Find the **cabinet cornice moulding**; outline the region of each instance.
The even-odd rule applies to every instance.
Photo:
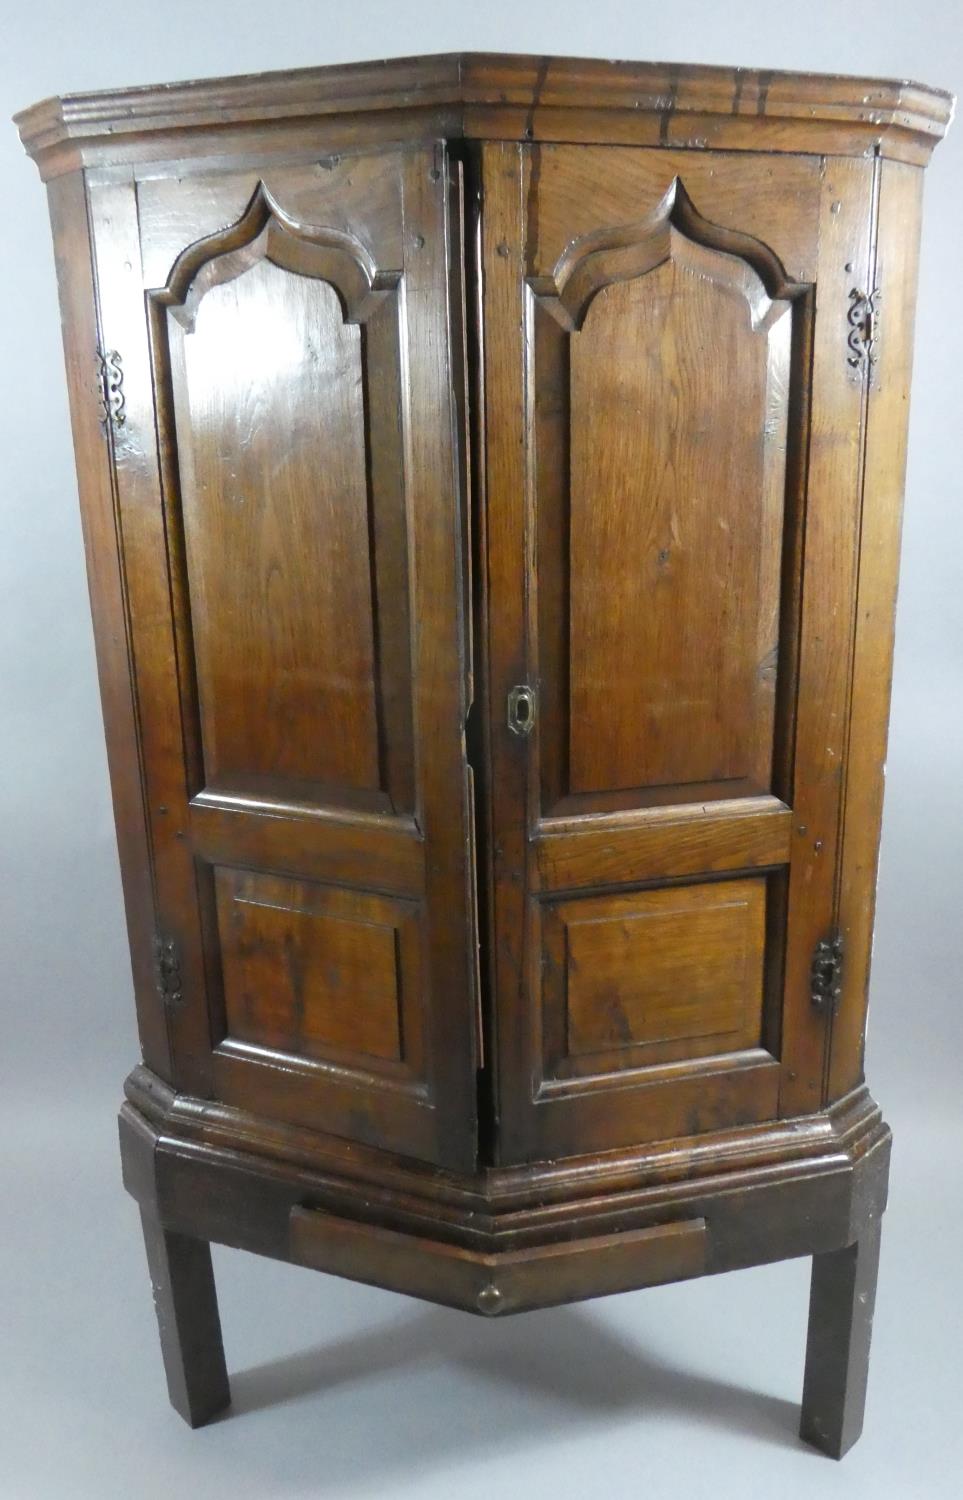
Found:
[[[106,160],[136,163],[195,153],[191,133],[201,135],[209,155],[211,131],[249,136],[253,149],[271,149],[271,138],[292,126],[350,116],[361,130],[365,117],[397,114],[400,138],[421,122],[421,134],[531,140],[577,140],[677,147],[886,156],[923,164],[945,132],[955,107],[952,94],[909,81],[722,67],[464,52],[66,95],[41,101],[15,116],[23,143],[46,179]]]

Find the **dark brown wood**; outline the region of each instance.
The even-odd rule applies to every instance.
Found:
[[[205,1424],[228,1406],[231,1398],[225,1362],[209,1244],[203,1241],[165,1230],[148,1210],[142,1210],[141,1218],[168,1389],[172,1406],[194,1428]]]
[[[909,394],[923,183],[921,173],[887,162],[880,170],[875,285],[891,287],[885,321],[885,359],[877,362],[868,398],[852,684],[843,809],[843,838],[839,926],[845,945],[842,1003],[833,1024],[828,1097],[839,1098],[863,1078],[863,1054],[887,740],[906,453]]]
[[[890,1135],[861,1078],[891,660],[922,170],[952,111],[950,96],[909,83],[728,69],[460,54],[47,100],[18,117],[23,139],[48,182],[94,623],[143,1055],[120,1116],[124,1182],[142,1207],[172,1401],[194,1423],[229,1401],[208,1244],[222,1242],[488,1315],[811,1254],[815,1262],[803,1434],[837,1455],[858,1436]]]
[[[841,1459],[862,1434],[869,1358],[878,1273],[881,1224],[878,1218],[869,1222],[857,1242],[842,1249],[814,1255],[800,1436],[831,1457]]]
[[[812,350],[837,338],[847,295],[817,315],[813,287],[839,277],[832,234],[818,235],[828,187],[808,160],[777,158],[760,174],[721,154],[710,162],[673,152],[583,150],[579,147],[490,145],[484,149],[484,324],[501,335],[486,351],[488,624],[499,1068],[499,1159],[507,1162],[623,1145],[658,1133],[768,1118],[788,1075],[805,1110],[823,1095],[823,1051],[803,1049],[791,1027],[826,1044],[827,1017],[799,1014],[799,982],[785,1001],[784,965],[808,966],[818,937],[798,919],[787,925],[786,886],[800,888],[823,932],[832,928],[837,824],[804,845],[797,832],[814,786],[835,786],[841,749],[823,723],[846,679],[852,617],[825,607],[855,549],[856,473],[830,496],[813,454],[859,451],[861,396],[845,362],[811,373]],[[759,882],[762,970],[740,949],[741,1044],[676,1048],[669,1071],[653,1053],[598,1054],[594,1070],[567,1054],[564,1017],[580,1007],[564,939],[582,901],[589,922],[605,886],[621,885],[620,921],[639,921],[650,897],[630,889],[687,877],[689,891],[708,876],[734,885],[754,866],[771,872]],[[851,250],[870,223],[872,171],[857,168],[832,222]],[[537,723],[524,739],[512,733],[502,706],[518,681],[538,684]],[[729,961],[691,933],[709,987],[724,991]],[[608,1004],[617,1009],[643,954],[627,944],[621,980],[607,971]],[[812,411],[827,431],[811,442]]]
[[[498,1316],[700,1275],[706,1272],[706,1226],[702,1218],[528,1249],[488,1255],[361,1224],[297,1206],[291,1211],[291,1259],[340,1276],[364,1280],[485,1316]]]
[[[688,1142],[688,1151],[659,1152],[608,1166],[585,1159],[535,1171],[525,1168],[469,1179],[426,1177],[409,1165],[357,1161],[357,1183],[345,1175],[344,1143],[330,1142],[327,1160],[308,1167],[291,1144],[269,1161],[263,1139],[251,1137],[252,1150],[223,1147],[197,1139],[189,1143],[144,1122],[144,1117],[126,1105],[121,1113],[121,1145],[127,1188],[179,1232],[288,1260],[292,1258],[290,1215],[307,1204],[357,1227],[355,1273],[374,1283],[424,1296],[425,1281],[416,1256],[391,1255],[389,1281],[377,1231],[382,1228],[442,1247],[457,1246],[487,1256],[654,1228],[685,1219],[706,1220],[705,1270],[713,1274],[788,1257],[814,1254],[851,1245],[869,1219],[885,1210],[890,1135],[874,1109],[865,1110],[827,1141],[779,1142],[774,1127],[755,1127],[755,1139],[730,1142],[728,1166],[700,1157],[697,1141]],[[582,1295],[602,1295],[608,1288],[599,1281],[594,1292],[586,1276]]]
[[[144,1062],[165,1080],[173,1081],[173,1056],[166,1018],[154,982],[152,940],[155,924],[154,872],[143,799],[142,756],[126,603],[126,567],[117,509],[116,483],[98,412],[97,365],[92,353],[99,345],[97,306],[84,184],[78,173],[49,184],[48,195],[55,249],[74,450],[82,498],[81,509],[90,600],[136,1005],[139,1036]]]
[[[359,127],[371,119],[380,138],[398,139],[408,116],[414,129],[426,134],[439,122],[446,134],[485,138],[578,140],[697,148],[893,155],[924,165],[952,114],[952,95],[913,82],[748,69],[479,53],[460,53],[111,91],[45,100],[17,116],[23,140],[47,176],[119,159],[142,163],[170,157],[170,132],[177,130],[179,155],[186,158],[208,150],[210,128],[217,128],[222,149],[234,155],[257,149],[291,153],[303,144],[305,132],[322,125],[330,148],[341,116],[347,118],[357,143]]]
[[[830,936],[838,924],[841,796],[852,655],[853,617],[859,538],[861,462],[866,383],[838,353],[846,335],[850,291],[871,282],[871,250],[875,219],[875,167],[869,161],[841,160],[830,163],[822,181],[819,214],[819,307],[812,340],[812,413],[807,463],[807,496],[803,536],[805,572],[799,609],[798,696],[790,801],[794,812],[793,845],[789,874],[782,1026],[780,1111],[790,1116],[820,1107],[824,1099],[830,1029],[828,1017],[813,1008],[809,981],[815,945]]]
[[[128,183],[91,187],[91,217],[104,343],[123,347],[125,421],[111,433],[127,570],[127,603],[142,711],[140,725],[160,935],[178,951],[181,1003],[169,1010],[176,1081],[190,1093],[260,1106],[276,1115],[467,1169],[474,1163],[475,1012],[467,819],[461,740],[468,676],[460,597],[460,515],[449,503],[459,484],[447,327],[453,289],[446,157],[426,146],[307,168],[277,168],[262,178],[200,175],[172,202],[153,189],[148,221],[139,218],[140,191]],[[326,1020],[290,1009],[287,1033],[243,1021],[235,1035],[239,978],[221,890],[238,868],[298,878],[302,906],[326,904],[331,971],[365,938],[363,909],[375,913],[368,935],[405,930],[401,956],[383,954],[379,1006],[393,1006],[396,1072],[372,1062],[363,1018],[353,1039],[344,1021],[359,997],[345,998],[328,1054],[303,1046],[306,1033],[323,1034]],[[349,969],[319,987],[317,976],[286,977],[290,997],[310,1008],[351,982]],[[382,892],[402,898],[386,928]],[[252,965],[252,983],[264,983],[267,958]],[[300,960],[284,946],[275,971]]]

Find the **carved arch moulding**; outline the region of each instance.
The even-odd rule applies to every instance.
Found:
[[[813,291],[810,283],[793,281],[775,252],[760,239],[709,221],[698,212],[679,177],[674,178],[651,213],[629,224],[604,227],[581,236],[566,247],[550,274],[528,277],[528,285],[539,304],[570,334],[581,330],[593,300],[606,286],[639,278],[671,260],[678,251],[680,239],[693,268],[713,281],[722,282],[740,291],[748,303],[752,328],[761,329],[783,310],[775,304],[800,298]]]
[[[401,278],[401,270],[378,268],[368,248],[357,237],[344,230],[299,222],[285,211],[262,180],[258,185],[244,213],[232,224],[191,244],[179,255],[164,286],[147,292],[149,302],[159,308],[166,308],[188,333],[192,331],[199,303],[209,289],[239,277],[262,259],[287,271],[329,283],[338,296],[345,322],[363,325],[390,294],[395,293]]]

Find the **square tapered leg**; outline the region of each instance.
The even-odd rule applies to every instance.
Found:
[[[862,1431],[880,1246],[880,1220],[877,1216],[867,1225],[859,1240],[847,1248],[813,1256],[809,1325],[800,1433],[803,1439],[835,1459],[841,1458],[855,1443]]]
[[[191,1427],[202,1426],[230,1403],[230,1391],[225,1362],[210,1249],[208,1242],[164,1230],[151,1213],[142,1210],[142,1222],[168,1388],[172,1405]]]

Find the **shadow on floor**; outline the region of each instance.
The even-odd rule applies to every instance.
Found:
[[[667,1359],[637,1347],[585,1309],[568,1307],[492,1323],[439,1309],[423,1310],[384,1327],[241,1371],[232,1377],[233,1403],[229,1418],[297,1402],[311,1404],[321,1416],[320,1396],[331,1398],[332,1431],[326,1431],[324,1472],[318,1476],[320,1488],[332,1490],[349,1476],[356,1482],[390,1466],[395,1479],[410,1476],[456,1452],[462,1460],[474,1443],[483,1452],[495,1445],[507,1449],[566,1435],[571,1429],[635,1414],[642,1423],[681,1413],[687,1422],[750,1437],[784,1448],[799,1448],[797,1405],[742,1386],[688,1372]]]

